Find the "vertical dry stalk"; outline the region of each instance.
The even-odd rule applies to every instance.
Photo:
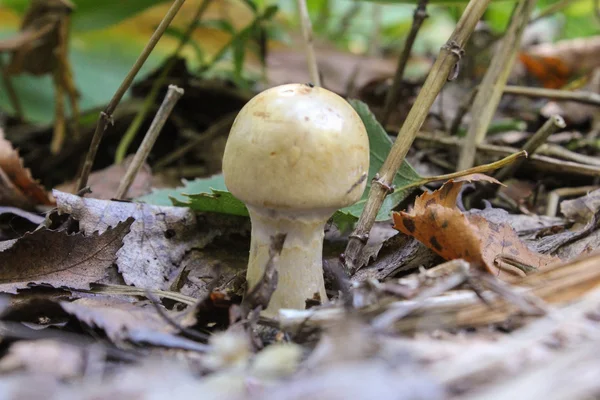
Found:
[[[490,66],[480,84],[471,109],[472,120],[468,130],[467,136],[460,154],[457,170],[470,168],[474,165],[476,148],[483,140],[497,108],[505,86],[517,55],[523,33],[535,4],[537,0],[520,0],[515,7],[510,23],[497,51],[492,58]]]
[[[470,0],[453,33],[446,44],[440,50],[439,55],[403,125],[389,154],[374,180],[370,190],[369,196],[356,228],[351,236],[343,258],[346,269],[352,274],[357,270],[356,262],[365,244],[378,212],[385,197],[394,189],[391,187],[394,176],[401,165],[419,130],[428,115],[431,106],[447,80],[455,77],[464,46],[491,0]]]
[[[401,88],[405,69],[415,40],[418,33],[423,22],[428,16],[426,9],[428,0],[420,0],[413,15],[413,20],[410,32],[406,39],[404,48],[399,58],[397,67],[392,86],[387,94],[381,120],[382,126],[386,126],[392,110],[396,105]]]
[[[134,180],[139,170],[147,158],[159,135],[165,123],[172,111],[175,105],[184,93],[184,90],[174,85],[170,85],[166,95],[149,128],[144,138],[133,159],[121,181],[115,197],[117,199],[123,199]]]
[[[116,108],[123,96],[129,88],[137,74],[164,33],[186,0],[175,0],[158,26],[138,58],[105,109],[100,114],[95,130],[77,185],[77,193],[86,186],[100,143],[109,124],[112,123],[112,114]]]
[[[311,83],[317,86],[321,86],[320,77],[313,45],[313,34],[312,27],[306,3],[306,0],[297,0],[300,16],[303,36],[309,72]]]

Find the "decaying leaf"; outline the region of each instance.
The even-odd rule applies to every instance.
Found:
[[[17,150],[14,149],[9,141],[5,139],[2,129],[0,129],[0,204],[6,206],[14,206],[26,209],[30,209],[36,205],[53,205],[54,203],[44,188],[35,181],[32,177],[29,169],[25,168]]]
[[[497,180],[481,174],[473,174],[446,182],[441,188],[432,193],[425,193],[416,199],[412,212],[398,212],[393,214],[395,228],[404,233],[413,236],[441,256],[448,260],[462,258],[470,262],[484,266],[493,274],[499,275],[501,271],[521,275],[521,271],[539,270],[558,259],[533,252],[521,241],[515,231],[507,224],[501,224],[490,221],[478,214],[463,214],[456,205],[457,196],[465,182],[482,181],[500,184]]]
[[[597,213],[600,208],[600,189],[597,189],[584,196],[575,199],[562,201],[560,205],[562,214],[571,219],[581,223],[586,223]]]
[[[127,341],[135,343],[146,343],[158,346],[172,348],[178,348],[197,351],[205,351],[206,345],[176,336],[177,329],[166,321],[156,310],[152,305],[148,304],[144,306],[115,298],[87,298],[69,302],[60,302],[65,312],[74,316],[80,321],[93,328],[101,328],[112,341],[117,344]],[[174,320],[177,318],[175,314],[164,309],[164,313]]]
[[[110,269],[114,262],[117,252],[123,244],[123,239],[128,232],[133,221],[130,217],[123,222],[114,224],[115,228],[107,228],[102,233],[94,232],[87,234],[80,233],[71,235],[64,232],[60,232],[43,229],[25,235],[16,241],[9,247],[0,253],[0,292],[16,293],[18,289],[25,289],[31,284],[47,284],[52,286],[86,290],[90,288],[90,283],[101,281],[109,275]]]
[[[79,221],[81,232],[103,231],[112,226],[131,217],[135,218],[130,233],[124,238],[123,246],[117,254],[117,266],[127,284],[150,289],[166,289],[173,278],[180,272],[182,259],[187,252],[194,248],[202,248],[218,236],[231,231],[241,232],[246,229],[246,225],[219,227],[199,224],[196,216],[189,208],[153,206],[145,204],[89,199],[61,192],[54,191],[59,212],[70,214]]]

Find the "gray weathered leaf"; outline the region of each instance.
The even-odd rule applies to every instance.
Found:
[[[117,266],[126,283],[139,287],[155,289],[166,289],[170,280],[180,272],[181,261],[188,250],[195,248],[202,248],[226,231],[242,231],[246,229],[246,225],[219,227],[198,224],[198,217],[188,208],[165,206],[155,206],[137,203],[89,199],[57,191],[53,191],[60,212],[69,214],[79,221],[81,230],[86,233],[97,230],[101,232],[106,228],[130,217],[135,219],[130,232],[124,239],[123,247],[117,254]]]

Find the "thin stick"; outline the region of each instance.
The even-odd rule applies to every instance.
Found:
[[[204,13],[210,4],[212,0],[204,0],[197,9],[195,14],[182,36],[177,47],[162,70],[158,78],[153,82],[150,93],[146,97],[142,106],[129,126],[122,138],[118,146],[115,156],[115,163],[118,164],[122,162],[132,141],[133,141],[139,129],[155,102],[164,84],[172,69],[176,64],[177,58],[188,42],[198,23],[201,19]]]
[[[521,96],[537,98],[547,98],[555,100],[561,100],[579,102],[585,104],[600,106],[600,94],[592,92],[574,91],[552,89],[528,87],[514,86],[507,85],[504,89],[504,94],[521,95]]]
[[[532,24],[540,20],[556,13],[570,4],[575,0],[563,0],[556,3],[550,5],[542,10],[533,18],[531,20],[528,24]]]
[[[116,92],[104,111],[100,114],[95,130],[77,185],[77,191],[86,186],[100,143],[109,124],[112,123],[112,115],[117,106],[124,95],[129,88],[137,74],[164,33],[185,1],[186,0],[175,0],[151,37],[149,41]]]
[[[123,199],[134,180],[139,170],[147,158],[165,123],[172,111],[175,105],[184,93],[184,90],[174,85],[170,85],[162,104],[156,114],[154,119],[124,176],[121,180],[119,187],[115,196],[116,199]]]
[[[308,66],[311,83],[317,86],[321,86],[319,71],[313,46],[313,35],[312,26],[308,12],[306,0],[297,0],[300,15],[300,19],[303,35]]]
[[[475,161],[475,152],[477,145],[483,141],[490,123],[496,111],[505,86],[517,55],[523,33],[535,4],[536,0],[520,0],[515,7],[511,21],[497,51],[492,58],[491,63],[477,91],[470,114],[476,116],[470,124],[466,140],[460,154],[457,169],[460,170],[472,167]]]
[[[523,160],[518,160],[527,157],[528,153],[524,150],[521,150],[510,155],[502,159],[492,163],[476,166],[469,169],[448,174],[426,177],[418,181],[397,189],[398,190],[404,190],[416,187],[419,187],[426,184],[438,181],[443,181],[477,173],[485,173],[502,168],[508,168],[513,162],[516,163]]]
[[[449,131],[450,135],[456,135],[458,132],[463,119],[466,114],[471,107],[475,98],[477,91],[477,87],[474,87],[469,93],[463,100],[460,104],[458,109],[452,122]]]
[[[439,55],[403,125],[400,130],[397,139],[393,145],[387,158],[376,176],[371,187],[368,200],[360,217],[356,228],[350,238],[343,258],[346,269],[352,274],[356,271],[357,261],[365,244],[378,212],[383,201],[391,189],[393,178],[401,165],[419,130],[425,120],[434,101],[447,80],[455,78],[457,74],[458,63],[463,53],[463,48],[478,22],[485,11],[490,0],[470,0],[453,33],[446,44],[440,50]]]
[[[218,120],[201,134],[187,142],[186,144],[178,147],[172,152],[166,155],[153,164],[153,170],[158,170],[163,168],[176,160],[181,159],[186,154],[201,144],[211,139],[220,134],[232,124],[238,112],[233,112],[226,115]]]
[[[523,146],[523,150],[530,154],[534,154],[542,144],[544,144],[549,136],[560,129],[564,129],[566,125],[562,117],[558,115],[553,115]],[[494,177],[500,181],[505,180],[513,176],[516,171],[522,166],[524,160],[519,160],[501,170]]]
[[[536,154],[529,156],[529,165],[539,171],[543,171],[547,173],[554,172],[564,174],[569,174],[596,177],[600,175],[600,166],[594,165],[588,165],[576,162],[561,160]],[[458,147],[462,145],[462,140],[455,137],[446,136],[442,137],[425,133],[420,133],[417,139],[423,141],[432,142],[446,146]],[[520,151],[514,147],[493,145],[482,143],[477,147],[477,151],[486,154],[497,156],[505,156]]]
[[[426,9],[428,0],[420,0],[414,12],[412,25],[403,50],[398,60],[398,63],[392,86],[387,94],[381,120],[381,125],[386,126],[393,108],[396,106],[401,89],[404,73],[414,42],[423,22],[428,16]]]

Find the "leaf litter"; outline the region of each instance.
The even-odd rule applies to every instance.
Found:
[[[323,261],[330,264],[328,292],[332,301],[320,305],[308,301],[306,310],[282,310],[277,319],[261,318],[258,311],[265,306],[276,282],[277,260],[272,256],[263,281],[252,291],[244,287],[243,269],[249,244],[245,207],[227,192],[219,175],[189,182],[185,188],[159,194],[154,205],[111,201],[117,167],[98,178],[105,188],[92,181],[98,200],[55,192],[59,211],[67,217],[67,231],[53,231],[43,227],[18,239],[1,243],[0,257],[9,255],[7,271],[42,270],[39,276],[22,275],[7,283],[7,304],[0,322],[5,351],[0,359],[1,386],[20,398],[128,398],[132,396],[217,399],[276,399],[499,398],[523,394],[522,398],[585,398],[597,392],[598,348],[599,294],[597,205],[585,197],[561,204],[563,218],[543,218],[535,214],[540,204],[529,204],[528,215],[512,215],[498,208],[463,211],[455,204],[467,180],[491,181],[483,176],[459,178],[416,200],[414,210],[395,214],[407,231],[413,223],[414,237],[401,232],[392,237],[387,232],[374,242],[362,262],[367,266],[351,277],[346,277],[335,263],[339,252]],[[365,104],[354,103],[373,140],[371,176],[380,168],[392,141]],[[377,219],[388,225],[390,214],[410,193],[401,189],[421,180],[407,163],[393,181],[399,189],[389,196]],[[336,215],[339,227],[355,222],[367,196],[359,204]],[[328,225],[330,247],[347,242],[347,235]],[[101,242],[115,235],[115,240],[100,257],[86,259]],[[428,164],[448,161],[431,152]],[[567,385],[554,378],[559,374],[575,384]],[[231,218],[196,211],[238,215]],[[14,204],[20,207],[36,207],[26,202]],[[529,272],[524,278],[515,265]],[[452,261],[441,264],[440,255]],[[107,283],[101,291],[95,282]],[[559,254],[563,262],[547,254]],[[118,235],[113,231],[128,224]],[[52,272],[66,266],[67,271]]]
[[[134,219],[129,234],[123,238],[123,247],[118,251],[116,262],[119,271],[127,284],[146,289],[167,289],[181,272],[181,261],[189,250],[203,248],[215,238],[224,234],[245,232],[245,225],[237,226],[233,224],[217,226],[209,224],[199,225],[199,218],[189,208],[155,206],[137,203],[111,201],[85,198],[61,192],[54,191],[59,212],[69,214],[79,222],[80,229],[84,233],[97,231],[103,233],[108,227],[130,218]]]

